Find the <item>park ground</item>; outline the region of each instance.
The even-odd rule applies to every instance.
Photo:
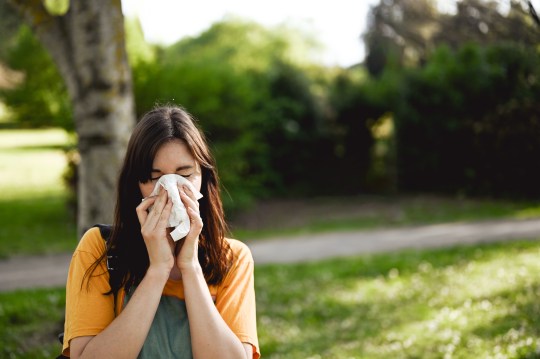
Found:
[[[231,218],[233,234],[256,247],[282,241],[297,243],[303,237],[325,242],[338,239],[336,246],[346,247],[352,232],[373,235],[373,231],[406,235],[411,230],[450,228],[451,237],[457,238],[474,223],[482,223],[484,234],[491,232],[501,237],[497,243],[474,242],[466,245],[452,242],[441,248],[398,248],[382,253],[351,253],[346,257],[286,263],[260,264],[255,267],[259,337],[263,358],[540,358],[540,330],[537,324],[540,313],[540,243],[534,235],[515,236],[498,226],[505,223],[532,224],[540,217],[540,204],[529,201],[502,201],[487,199],[448,198],[420,195],[405,196],[330,198],[270,201],[260,203],[249,212]],[[59,181],[65,159],[60,149],[65,140],[56,130],[37,133],[20,131],[0,140],[0,185],[3,195],[0,199],[0,245],[2,257],[20,262],[32,256],[51,256],[69,253],[76,243],[74,225],[66,220],[68,214],[65,208],[66,194]],[[54,356],[60,349],[55,337],[62,329],[65,294],[61,285],[52,288],[12,290],[0,293],[0,358],[42,358]]]

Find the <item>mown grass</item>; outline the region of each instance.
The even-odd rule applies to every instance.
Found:
[[[68,212],[66,206],[67,192],[62,181],[62,174],[66,165],[66,158],[62,149],[69,144],[69,137],[64,131],[56,129],[47,130],[0,130],[0,257],[19,254],[49,253],[73,250],[76,243],[75,221]]]
[[[61,350],[57,335],[63,331],[63,322],[65,302],[65,291],[61,289],[41,289],[39,290],[30,290],[0,293],[0,358],[54,358],[59,355]]]
[[[540,358],[540,328],[537,323],[540,315],[540,281],[539,242],[520,242],[432,251],[410,251],[290,266],[273,266],[257,269],[257,280],[261,345],[268,358]]]
[[[436,250],[406,251],[329,260],[304,264],[258,266],[255,272],[259,337],[263,358],[288,358],[292,359],[321,358],[335,359],[356,358],[540,358],[540,300],[540,241],[517,241],[504,243]],[[60,331],[64,307],[64,289],[0,293],[0,358],[50,358],[60,351],[55,335]]]

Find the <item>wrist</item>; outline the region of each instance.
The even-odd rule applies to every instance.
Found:
[[[182,276],[193,274],[203,274],[203,271],[201,266],[198,260],[196,261],[189,262],[187,263],[183,263],[179,265],[179,268],[182,274]]]
[[[151,265],[147,268],[146,276],[150,277],[155,280],[162,281],[166,282],[169,277],[171,270],[172,269],[165,266]]]

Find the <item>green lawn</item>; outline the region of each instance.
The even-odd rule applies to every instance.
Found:
[[[309,358],[341,359],[348,358],[540,358],[540,300],[540,241],[521,241],[441,250],[406,251],[303,264],[256,267],[256,284],[259,338],[264,358],[304,359]],[[0,293],[0,358],[40,358],[51,357],[60,351],[55,335],[60,331],[64,307],[64,289]]]
[[[66,165],[66,158],[62,149],[70,142],[68,136],[64,131],[56,129],[47,130],[0,130],[0,257],[16,254],[25,254],[66,251],[73,250],[76,243],[75,221],[65,208],[67,193],[62,181],[62,174]]]
[[[540,358],[540,328],[537,321],[540,316],[540,277],[540,242],[520,242],[432,251],[410,251],[290,266],[275,266],[259,268],[256,273],[261,346],[269,358]]]

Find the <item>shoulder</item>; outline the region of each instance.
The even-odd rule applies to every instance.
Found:
[[[93,254],[97,259],[106,249],[106,245],[105,241],[101,235],[99,228],[93,227],[86,231],[79,242],[75,251],[75,253],[83,252]]]
[[[246,261],[249,262],[253,262],[253,258],[250,250],[248,246],[244,243],[240,241],[235,239],[225,238],[226,244],[227,242],[232,251],[233,258],[233,262],[242,262]]]

